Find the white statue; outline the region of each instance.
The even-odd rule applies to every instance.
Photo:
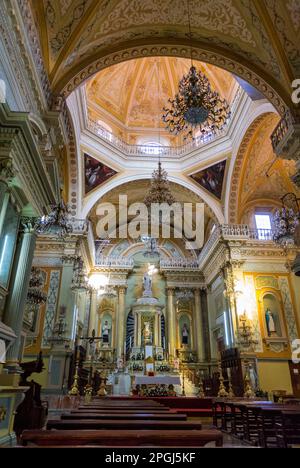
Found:
[[[119,357],[117,360],[117,367],[118,371],[122,371],[124,368],[124,361],[122,357]]]
[[[269,336],[272,334],[276,334],[276,332],[277,332],[275,323],[274,316],[270,309],[268,307],[265,314],[266,318],[266,320],[267,328]]]
[[[109,324],[107,320],[105,320],[105,321],[102,328],[102,340],[103,344],[109,345],[109,341],[110,329],[111,329]]]
[[[152,296],[152,280],[149,274],[147,272],[144,276],[143,282],[144,290],[144,295],[148,295]]]

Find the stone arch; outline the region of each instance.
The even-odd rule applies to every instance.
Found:
[[[252,138],[257,130],[264,121],[266,119],[272,114],[269,112],[261,115],[256,118],[249,127],[246,132],[239,147],[239,148],[235,162],[233,172],[231,179],[230,190],[230,197],[229,206],[228,221],[230,224],[234,224],[238,222],[238,206],[239,188],[240,178],[242,170],[244,158],[245,158],[248,150],[248,146]]]
[[[108,192],[126,183],[141,180],[149,180],[152,176],[152,172],[147,173],[133,174],[121,174],[111,179],[97,190],[90,195],[83,206],[80,215],[82,219],[86,218],[96,203]],[[168,177],[169,181],[179,185],[190,190],[200,197],[212,212],[219,224],[224,224],[225,220],[224,214],[221,206],[219,202],[215,200],[202,189],[196,185],[186,177],[181,176],[169,175]]]
[[[183,43],[184,41],[177,39],[178,43],[152,44],[142,44],[131,47],[120,46],[119,50],[103,55],[94,56],[88,64],[83,63],[78,72],[79,65],[72,69],[58,82],[54,84],[53,89],[55,94],[67,98],[77,87],[81,85],[88,79],[98,72],[110,66],[132,59],[145,57],[166,56],[186,58],[190,58],[191,53],[190,46]],[[208,50],[198,43],[194,43],[192,50],[192,55],[194,59],[214,65],[224,69],[240,77],[249,83],[264,95],[274,106],[279,114],[283,116],[289,107],[293,107],[290,95],[282,89],[275,89],[274,84],[274,80],[267,74],[257,70],[255,66],[249,63],[246,65],[242,63],[242,59],[234,54],[229,57],[215,47],[215,50]]]

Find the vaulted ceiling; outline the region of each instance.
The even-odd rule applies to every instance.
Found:
[[[142,129],[154,129],[159,126],[164,127],[161,117],[163,107],[167,105],[169,98],[173,98],[178,89],[179,80],[188,72],[190,65],[190,60],[173,57],[152,57],[127,61],[104,69],[89,80],[86,86],[88,111],[93,120],[101,120],[110,125],[111,129],[132,144],[134,140],[133,128],[138,132]],[[231,74],[215,66],[198,62],[195,62],[196,67],[204,73],[210,81],[212,88],[220,93],[221,97],[226,99],[230,104],[235,94],[237,83]],[[131,130],[130,135],[127,139],[125,133],[129,134],[128,130]]]
[[[31,0],[40,34],[45,61],[54,92],[59,93],[71,83],[70,90],[98,70],[105,67],[106,63],[120,62],[133,57],[129,54],[167,55],[166,50],[158,49],[155,45],[164,46],[175,55],[188,56],[189,52],[188,17],[188,0]],[[193,47],[202,51],[203,61],[224,63],[224,68],[234,68],[236,73],[247,79],[247,70],[251,70],[266,81],[289,104],[291,81],[300,73],[300,0],[189,0],[190,4]],[[129,52],[130,48],[144,45],[144,49]]]

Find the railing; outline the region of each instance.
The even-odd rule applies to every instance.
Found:
[[[290,111],[287,111],[283,118],[280,121],[273,132],[271,136],[272,146],[275,153],[278,154],[278,150],[280,153],[279,147],[282,142],[287,136],[289,134],[293,132],[294,128],[295,121]]]
[[[154,156],[171,157],[181,157],[219,138],[226,136],[228,130],[226,126],[222,131],[218,131],[214,134],[202,135],[197,137],[190,142],[184,145],[175,147],[176,146],[142,145],[131,145],[122,140],[106,129],[97,122],[88,118],[86,123],[87,127],[90,131],[104,140],[129,157]],[[243,93],[242,88],[239,86],[231,105],[231,119],[234,114],[238,105],[238,103]]]
[[[183,258],[175,258],[171,260],[160,260],[160,270],[176,270],[180,269],[189,270],[198,270],[203,260],[207,258],[211,252],[220,240],[240,240],[253,240],[263,242],[273,242],[274,231],[267,229],[253,229],[246,225],[218,225],[204,246],[199,256],[198,260],[191,260]],[[132,269],[134,265],[134,261],[128,258],[119,256],[110,256],[96,255],[96,267],[110,267]]]
[[[118,256],[105,256],[99,255],[101,256],[96,256],[95,262],[95,266],[98,267],[120,268],[128,269],[132,269],[134,265],[134,261],[132,259],[124,257]]]
[[[191,261],[180,258],[165,261],[167,260],[161,260],[160,263],[160,268],[161,270],[166,269],[179,269],[192,270],[199,269],[198,261]]]

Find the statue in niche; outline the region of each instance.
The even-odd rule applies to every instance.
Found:
[[[184,323],[181,332],[181,342],[183,346],[187,346],[189,343],[189,332],[188,327],[186,323]]]
[[[266,322],[268,335],[271,336],[275,334],[276,336],[277,332],[275,322],[274,314],[272,312],[268,307],[265,313]]]
[[[110,325],[106,319],[102,327],[102,341],[103,345],[109,345],[110,343],[110,332],[111,328]]]
[[[147,273],[146,272],[143,279],[144,295],[152,296],[152,280],[149,274]]]
[[[144,343],[145,345],[150,344],[152,344],[152,336],[151,325],[149,321],[145,321],[147,322],[144,322],[144,326],[143,333]]]

